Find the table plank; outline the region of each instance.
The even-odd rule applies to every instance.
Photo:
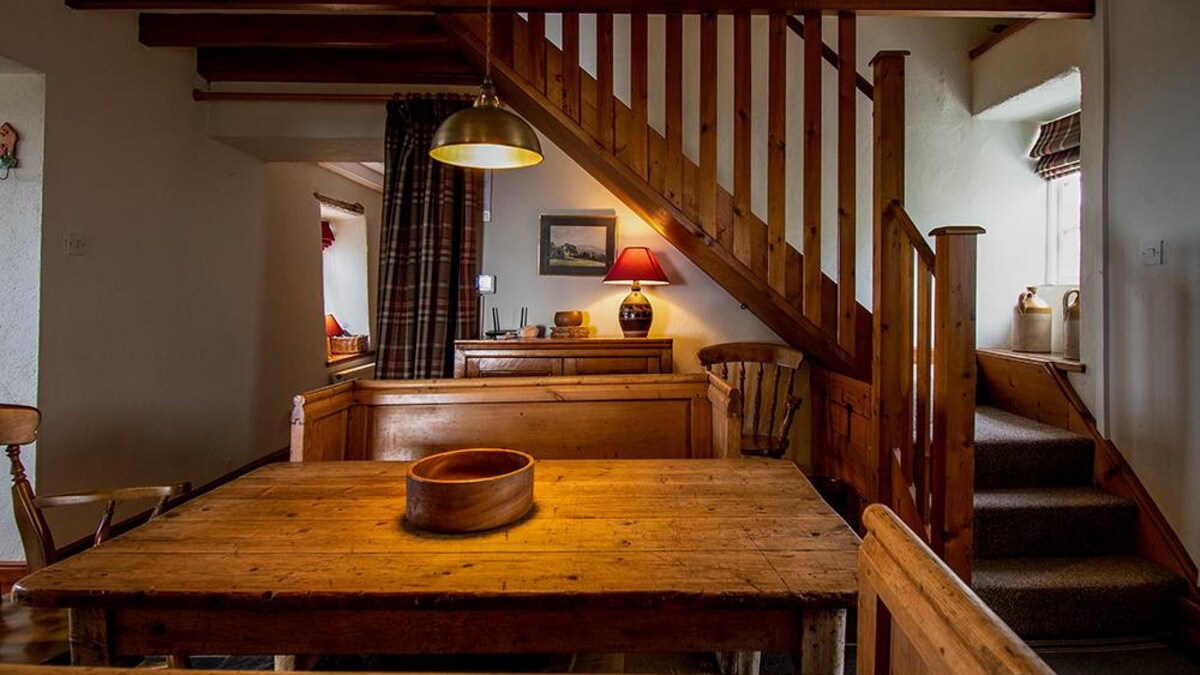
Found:
[[[234,607],[252,610],[329,610],[428,607],[467,609],[585,607],[590,609],[674,606],[702,609],[755,608],[794,609],[811,605],[849,606],[856,596],[855,555],[858,539],[789,462],[741,460],[564,460],[539,462],[535,472],[535,511],[526,519],[500,530],[472,535],[434,535],[414,530],[403,521],[405,463],[373,462],[296,463],[267,466],[103,545],[27,577],[14,589],[17,601],[33,605],[162,608]]]

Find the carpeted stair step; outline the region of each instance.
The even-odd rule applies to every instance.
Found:
[[[973,572],[972,585],[977,594],[1023,639],[1123,636],[1152,634],[1170,628],[1176,597],[1181,590],[1179,580],[1164,570],[1133,556],[1105,556],[1081,558],[1008,558],[977,560]]]
[[[976,558],[1035,556],[1089,556],[1134,553],[1137,509],[1133,502],[1091,487],[1068,487],[1064,488],[1021,488],[981,490],[974,495],[974,542]]]
[[[1092,483],[1093,441],[1086,437],[986,406],[977,408],[975,438],[976,446],[975,469],[976,489],[1063,486],[1086,486]]]

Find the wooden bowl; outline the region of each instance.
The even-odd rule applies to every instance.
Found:
[[[460,533],[481,531],[503,526],[523,517],[532,508],[534,458],[528,454],[514,450],[497,448],[471,448],[432,455],[411,464],[407,478],[406,515],[408,521],[417,528],[440,533]]]
[[[557,327],[564,327],[581,326],[583,322],[583,315],[581,311],[559,311],[554,314],[554,322]]]

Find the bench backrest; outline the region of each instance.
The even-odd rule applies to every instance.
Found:
[[[902,673],[909,675],[952,673],[956,675],[1044,674],[1053,675],[1053,671],[946,566],[894,513],[877,503],[867,508],[863,520],[868,533],[859,550],[858,674]]]
[[[404,381],[394,380],[357,380],[328,386],[295,397],[292,421],[291,461],[412,460],[440,451],[469,447],[509,447],[523,450],[543,459],[580,458],[696,458],[736,456],[740,442],[740,396],[737,390],[709,374],[645,375]]]

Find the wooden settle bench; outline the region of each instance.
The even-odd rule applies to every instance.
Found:
[[[509,447],[529,452],[539,459],[736,458],[740,445],[741,413],[740,392],[713,375],[685,374],[435,380],[358,380],[336,384],[295,396],[292,420],[291,461],[412,460],[441,451],[470,447]]]

